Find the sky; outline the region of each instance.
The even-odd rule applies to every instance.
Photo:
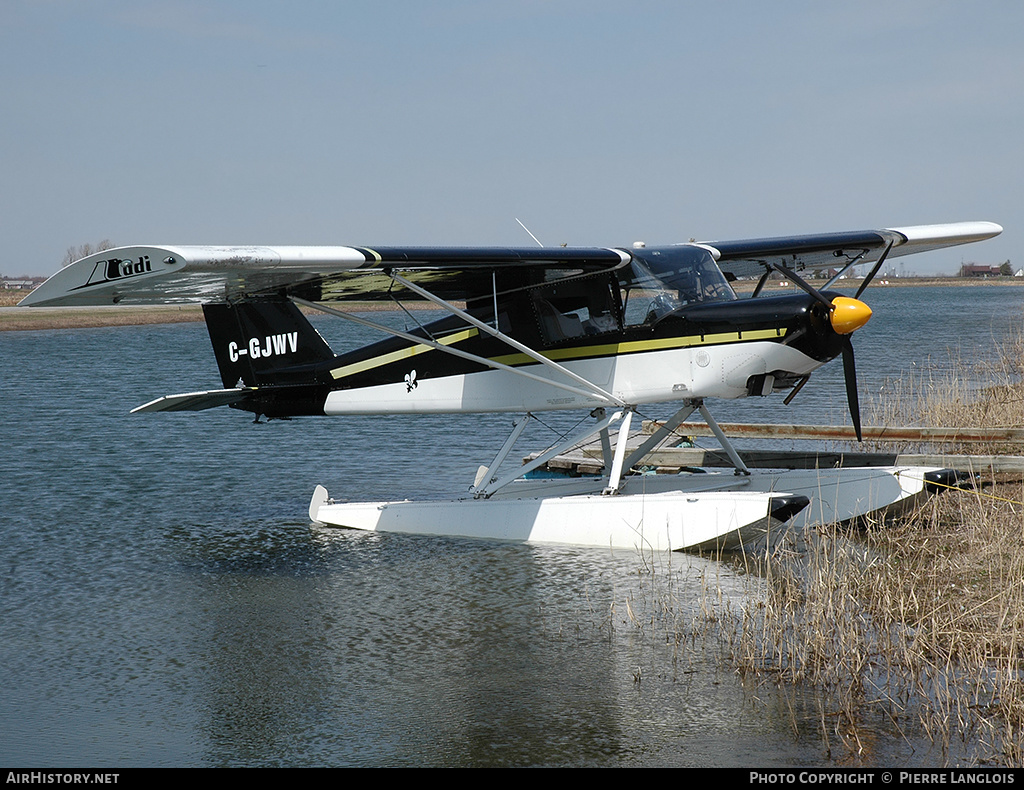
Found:
[[[594,0],[491,2],[408,0],[288,0],[0,0],[0,234],[0,275],[49,275],[58,269],[68,248],[108,240],[116,244],[534,245],[517,218],[546,245],[618,246],[745,238],[972,220],[997,221],[1005,233],[985,243],[901,259],[904,274],[956,273],[962,262],[1024,266],[1024,46],[1024,4],[1018,0],[805,2],[630,2]]]

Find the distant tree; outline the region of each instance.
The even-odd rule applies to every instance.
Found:
[[[78,260],[94,253],[114,248],[116,246],[109,239],[105,239],[98,243],[95,248],[91,245],[87,243],[76,247],[73,246],[68,248],[62,261],[62,267],[65,267]]]
[[[1012,276],[1013,274],[1012,268],[1009,259],[1003,263],[999,266],[1000,275],[1005,276]]]

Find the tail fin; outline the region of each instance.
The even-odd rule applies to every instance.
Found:
[[[203,304],[204,315],[224,387],[233,388],[240,380],[247,386],[315,383],[315,370],[317,363],[333,360],[335,356],[329,346],[294,303],[283,297],[271,297],[232,303]]]

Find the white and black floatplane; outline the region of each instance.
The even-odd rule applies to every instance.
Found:
[[[135,412],[198,410],[225,405],[272,419],[319,415],[505,412],[522,414],[507,439],[464,495],[444,501],[337,502],[317,485],[308,511],[313,522],[355,529],[664,550],[737,548],[793,521],[847,521],[920,498],[942,481],[949,470],[903,467],[770,471],[748,469],[708,410],[707,401],[795,392],[821,364],[842,356],[852,423],[861,436],[852,336],[872,315],[860,296],[887,258],[989,239],[1002,231],[992,222],[970,222],[775,238],[619,248],[534,247],[132,246],[98,252],[60,270],[21,303],[33,306],[201,302],[224,388],[166,396],[136,408]],[[712,427],[735,468],[732,474],[634,475],[641,459],[696,412]],[[586,429],[507,472],[501,467],[533,414],[568,409],[590,411]],[[445,318],[403,332],[344,309],[347,302],[372,299],[425,300],[446,311]],[[299,308],[313,308],[391,335],[373,344],[336,355]],[[555,456],[591,439],[603,448],[603,473],[598,477],[535,479],[530,475]],[[637,406],[675,401],[680,409],[642,445],[626,449]],[[875,263],[853,297],[830,290],[858,265]],[[801,289],[785,295],[763,295],[764,285],[776,271]],[[836,273],[822,289],[813,288],[800,274],[825,268]],[[758,279],[750,297],[738,298],[730,283],[740,278]]]

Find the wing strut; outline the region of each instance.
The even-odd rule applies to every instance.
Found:
[[[880,269],[893,246],[893,242],[891,240],[868,275],[863,281],[856,293],[854,298],[859,299],[863,292],[873,279]]]
[[[626,406],[625,402],[563,366],[546,357],[533,349],[510,337],[499,330],[461,310],[419,286],[394,273],[389,274],[393,280],[470,324],[500,340],[515,349],[588,389],[591,393],[607,403],[622,407]],[[492,365],[496,363],[487,362]]]
[[[596,397],[618,406],[622,402],[613,398],[583,379],[588,386],[587,390],[544,377],[440,343],[430,338],[410,334],[353,314],[294,296],[288,297],[296,303],[385,333],[499,370],[501,370],[563,390],[588,399]]]
[[[838,272],[830,279],[826,283],[822,290],[826,290],[831,287],[837,282],[845,276],[847,272],[860,263],[861,260],[870,250],[864,250],[854,256],[844,265],[842,269]],[[891,240],[880,260],[884,259],[892,245]]]

